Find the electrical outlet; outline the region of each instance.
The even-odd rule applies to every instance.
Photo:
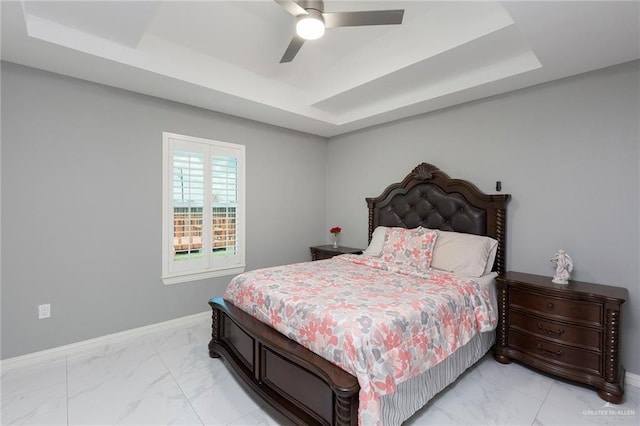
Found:
[[[38,319],[42,319],[49,318],[51,315],[51,305],[49,304],[43,304],[38,306]]]

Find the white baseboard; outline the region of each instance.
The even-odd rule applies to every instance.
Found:
[[[150,333],[198,323],[210,319],[211,310],[200,313],[150,325],[124,331],[50,349],[3,360],[0,360],[0,370],[6,370],[17,367],[25,366],[32,363],[46,362],[49,358],[52,360],[97,347],[110,343],[114,343],[137,336],[141,336]],[[628,372],[625,372],[625,384],[640,388],[640,375]]]
[[[45,362],[48,360],[54,360],[80,352],[90,350],[108,344],[114,343],[153,332],[161,331],[183,326],[194,325],[211,318],[211,311],[204,312],[128,330],[78,342],[49,349],[2,360],[0,360],[0,370],[6,370],[17,367],[23,367],[31,364]]]
[[[628,372],[626,372],[625,375],[625,385],[629,385],[640,388],[640,375]]]

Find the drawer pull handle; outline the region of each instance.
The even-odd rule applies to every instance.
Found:
[[[554,336],[560,336],[566,331],[562,328],[559,328],[557,332],[549,329],[544,328],[541,323],[538,322],[537,325],[538,329],[543,333],[547,335]]]
[[[541,344],[538,343],[536,347],[541,352],[546,355],[554,358],[558,358],[562,356],[565,352],[561,349],[556,352],[551,351],[549,350],[543,349]]]
[[[546,306],[549,311],[553,310],[554,306],[553,303],[549,302],[551,303],[546,304],[548,305]]]

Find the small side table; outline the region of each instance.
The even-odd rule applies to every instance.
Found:
[[[331,258],[338,255],[345,254],[362,254],[363,249],[340,246],[334,249],[333,245],[322,245],[320,246],[314,246],[310,247],[312,261],[327,259]]]

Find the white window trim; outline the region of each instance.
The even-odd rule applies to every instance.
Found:
[[[165,285],[169,285],[217,277],[234,275],[244,272],[246,265],[245,259],[246,245],[245,232],[246,228],[245,177],[245,147],[241,145],[166,132],[163,132],[163,140],[162,191],[162,272],[161,279]],[[239,262],[232,265],[225,265],[215,266],[211,264],[207,267],[174,273],[170,273],[170,265],[173,261],[173,217],[171,213],[173,205],[172,193],[173,167],[171,154],[172,150],[171,145],[172,138],[222,148],[238,150],[239,165],[238,182],[238,199],[236,231],[236,243],[238,247]]]

